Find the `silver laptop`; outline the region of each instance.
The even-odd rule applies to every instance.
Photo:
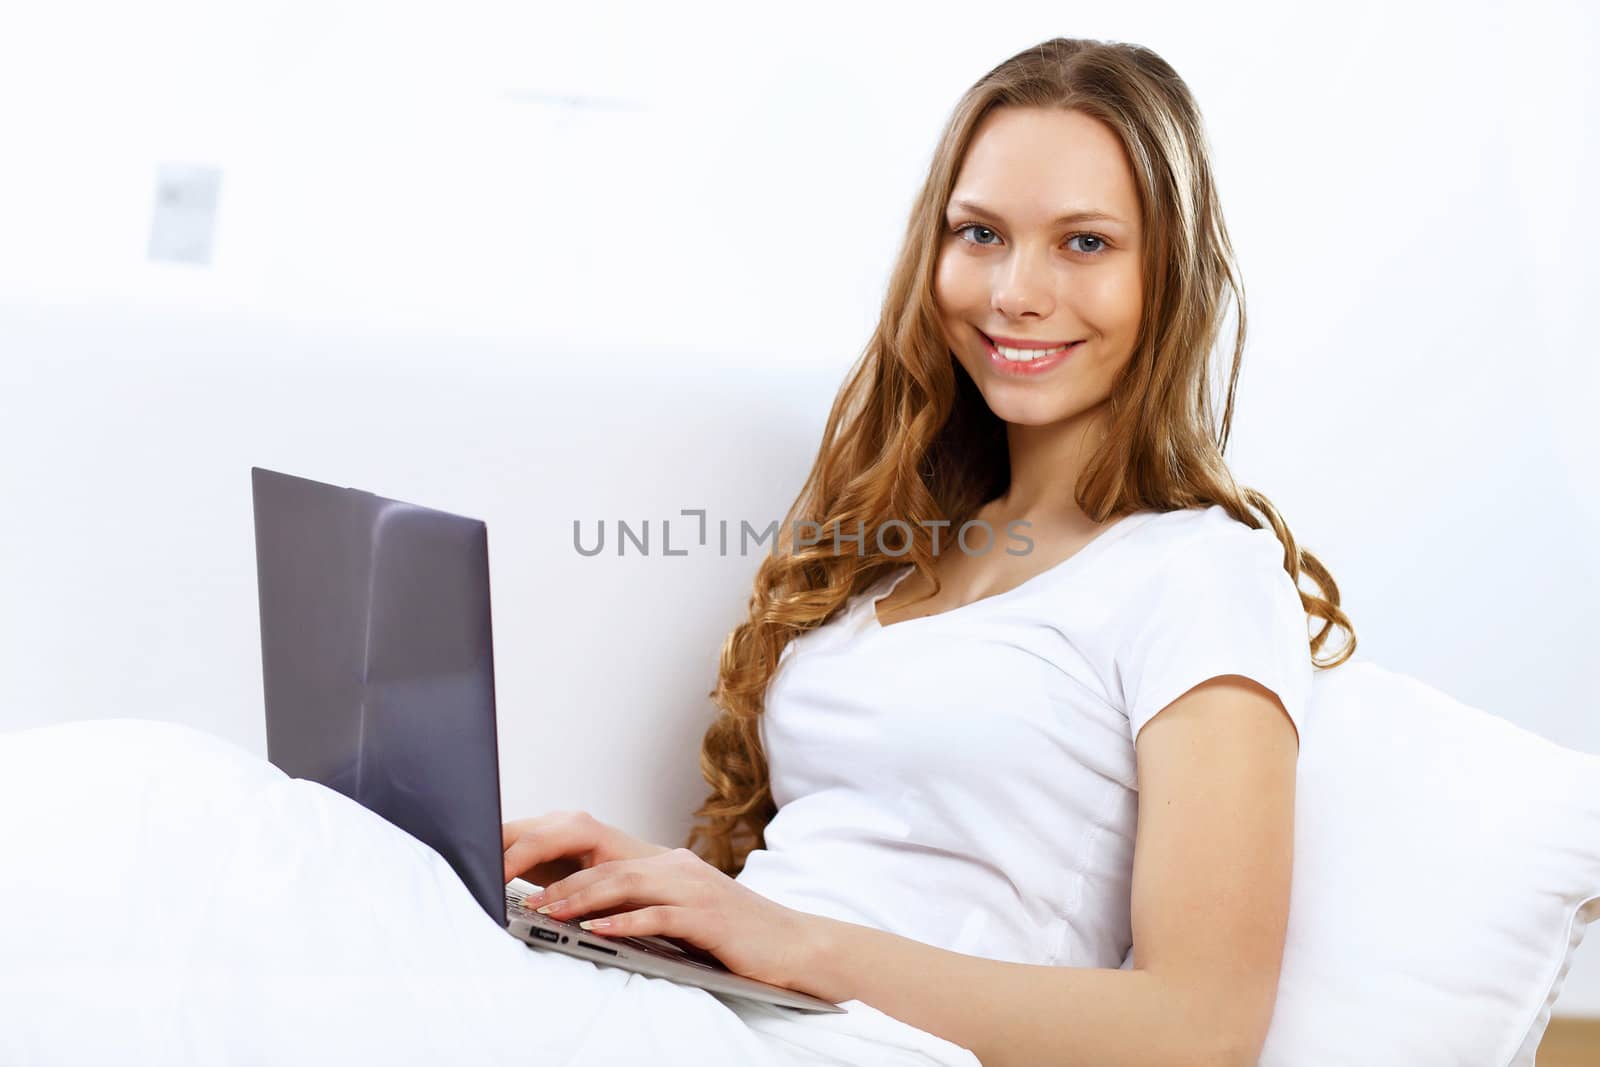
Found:
[[[312,780],[345,794],[439,852],[494,921],[525,944],[738,997],[814,1012],[843,1013],[846,1009],[810,995],[735,974],[710,953],[667,937],[605,936],[524,908],[519,903],[532,884],[504,878],[486,523],[469,518],[256,467],[252,479],[268,759],[290,776]],[[563,745],[551,748],[559,759],[582,748]]]

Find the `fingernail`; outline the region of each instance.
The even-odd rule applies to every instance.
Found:
[[[536,908],[537,912],[543,914],[549,914],[565,905],[568,902],[565,900],[561,900]]]
[[[611,920],[606,919],[580,921],[580,927],[587,930],[606,928],[612,925]]]

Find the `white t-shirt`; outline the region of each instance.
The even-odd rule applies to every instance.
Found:
[[[1115,968],[1129,962],[1131,880],[1138,797],[1135,737],[1155,714],[1195,685],[1221,674],[1243,674],[1276,693],[1298,730],[1309,706],[1312,675],[1307,618],[1271,527],[1254,530],[1215,506],[1165,512],[1141,511],[1118,520],[1073,555],[1015,588],[938,614],[880,626],[874,606],[913,570],[909,564],[852,598],[834,619],[790,642],[769,685],[760,730],[778,812],[765,830],[766,849],[752,851],[737,881],[788,907],[885,930],[957,952],[1013,962]]]

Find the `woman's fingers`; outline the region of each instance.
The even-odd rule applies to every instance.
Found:
[[[503,823],[502,828],[503,848],[509,849],[517,839],[527,833],[543,831],[548,833],[551,829],[575,822],[574,817],[577,813],[561,811],[548,813],[538,816],[519,819]]]
[[[595,848],[584,820],[573,817],[572,813],[562,812],[503,824],[503,864],[505,882],[519,876],[542,887],[584,868],[583,856]]]
[[[641,905],[674,905],[691,906],[700,903],[699,885],[678,862],[664,855],[638,860],[619,861],[598,865],[545,885],[539,911],[558,919],[609,914]],[[542,909],[559,904],[547,912]]]

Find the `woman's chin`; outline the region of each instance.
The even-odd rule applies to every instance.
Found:
[[[1009,424],[1027,426],[1047,426],[1064,420],[1069,413],[1060,402],[1041,397],[988,396],[989,407],[996,417]]]

